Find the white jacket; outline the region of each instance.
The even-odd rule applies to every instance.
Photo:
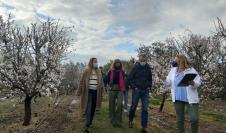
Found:
[[[197,74],[196,78],[194,80],[194,84],[195,82],[194,86],[190,85],[186,87],[187,92],[187,96],[189,104],[195,103],[199,103],[198,88],[201,84],[201,79],[197,72],[194,68],[189,68],[185,70],[184,74],[190,73],[194,73]],[[173,67],[170,71],[167,77],[166,78],[165,85],[171,86],[171,91],[172,101],[175,102],[175,90],[176,86],[174,82],[175,76],[177,69],[177,67]]]

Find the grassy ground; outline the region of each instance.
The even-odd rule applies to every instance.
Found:
[[[2,132],[6,133],[11,132],[25,133],[36,126],[36,125],[42,118],[50,109],[48,105],[50,102],[48,98],[43,97],[37,100],[37,103],[32,103],[32,120],[31,125],[27,127],[21,126],[23,119],[23,103],[19,104],[18,99],[10,100],[0,101],[0,133]],[[75,99],[79,100],[73,96],[62,96],[61,98],[63,99],[53,113],[51,113],[49,117],[44,124],[40,128],[39,133],[47,133],[51,132],[60,133],[64,132],[71,133],[81,133],[84,126],[84,118],[81,117],[79,111],[79,104],[71,104],[71,100]],[[174,107],[171,101],[166,101],[164,108],[162,113],[157,112],[160,105],[160,99],[153,96],[150,100],[149,121],[149,125],[148,125],[150,132],[155,133],[175,133],[176,118],[175,115]],[[213,102],[213,106],[200,105],[200,132],[211,133],[222,133],[226,132],[226,102],[222,101],[221,106],[218,106],[219,103]],[[114,128],[110,123],[108,112],[108,98],[106,95],[103,100],[102,108],[95,116],[93,123],[93,128],[92,133],[140,133],[140,109],[137,110],[135,121],[133,129],[128,128],[128,113],[123,113],[123,123],[122,128]],[[189,122],[187,119],[186,126],[189,130]],[[38,117],[34,117],[34,113],[38,113]],[[12,105],[16,105],[15,107]]]
[[[101,133],[99,132],[108,133],[136,133],[140,132],[140,130],[138,124],[140,123],[135,123],[134,128],[132,129],[128,128],[128,113],[124,113],[123,116],[123,123],[122,128],[115,128],[110,124],[110,120],[108,110],[108,101],[107,97],[104,97],[101,111],[98,112],[95,117],[93,122],[93,126],[92,133]],[[80,121],[84,123],[84,119],[80,119],[82,120]]]
[[[26,127],[22,126],[24,114],[24,104],[19,98],[7,99],[3,101],[0,101],[0,133],[14,133],[21,132],[21,133],[24,131],[20,131],[26,129],[33,127],[38,120],[48,109],[47,105],[49,104],[49,98],[43,97],[41,98],[39,98],[35,104],[32,100],[32,116],[31,125],[30,125]],[[34,113],[38,113],[38,117],[34,117]]]
[[[225,106],[218,110],[216,110],[216,108],[212,106],[202,106],[201,104],[200,109],[200,118],[205,121],[210,123],[214,123],[218,125],[221,125],[226,128],[226,106]],[[221,110],[223,111],[218,111]]]
[[[21,107],[23,109],[24,104],[23,100],[22,100],[19,98],[10,98],[12,99],[1,100],[0,103],[0,115],[4,115],[5,113],[9,113],[15,111],[13,110],[19,109],[20,111]],[[32,103],[32,110],[34,110],[39,107],[37,106],[38,104],[46,101],[46,99],[49,103],[49,99],[45,97],[41,97],[40,99],[39,97],[36,104],[33,100]]]
[[[102,107],[100,111],[96,113],[95,117],[94,118],[93,124],[92,133],[139,133],[141,132],[140,119],[140,113],[139,109],[136,113],[136,117],[134,119],[134,124],[133,128],[128,128],[128,113],[123,112],[123,117],[122,128],[117,128],[113,127],[111,123],[110,122],[109,113],[109,109],[108,105],[109,105],[108,101],[108,97],[109,96],[105,95],[102,103]],[[160,133],[161,129],[160,129],[153,124],[154,123],[149,122],[149,131],[155,133]],[[80,123],[83,123],[83,126],[84,124],[85,119],[80,117]]]
[[[199,109],[200,113],[200,117],[201,119],[205,119],[209,121],[210,122],[215,122],[219,124],[224,124],[226,128],[226,106],[220,106],[222,107],[217,106],[217,102],[216,101],[215,106],[206,104],[204,105],[205,104],[200,104]],[[174,113],[175,112],[174,110],[174,106],[172,102],[170,101],[172,100],[169,100],[165,102],[164,110],[168,110],[166,111]],[[157,109],[158,109],[161,103],[159,98],[155,97],[152,97],[150,101],[151,101],[151,106]],[[226,102],[224,102],[225,103],[226,105]]]
[[[3,101],[4,100],[0,101],[0,114],[3,114],[4,113],[13,111],[18,105],[19,104],[18,100],[20,99],[17,98],[13,98],[15,99],[7,99]]]

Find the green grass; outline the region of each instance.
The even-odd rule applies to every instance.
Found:
[[[16,98],[12,98],[14,99],[8,99],[1,101],[0,102],[0,114],[9,112],[13,110],[15,108],[17,108],[15,107],[19,104],[18,100],[20,99]]]
[[[122,128],[117,128],[113,127],[111,123],[110,122],[109,113],[108,109],[109,109],[108,97],[106,96],[105,96],[102,103],[102,107],[100,111],[101,112],[96,113],[96,114],[94,117],[93,124],[92,133],[128,133],[137,133],[141,132],[140,119],[140,115],[139,117],[140,112],[138,110],[136,114],[137,115],[134,119],[134,124],[133,128],[128,128],[128,113],[123,113],[122,119],[123,118],[122,124]],[[157,125],[153,125],[153,122],[150,122],[149,125],[149,130],[152,132],[159,132],[160,129],[155,126]],[[82,118],[80,120],[81,123],[84,123],[86,119]]]
[[[205,106],[201,105],[199,106],[200,120],[203,120],[207,122],[212,123],[219,124],[225,127],[226,127],[226,108],[223,108],[223,112],[218,112],[214,111],[215,108],[211,106]],[[165,104],[163,110],[165,111],[174,113],[175,111],[173,103],[170,101],[165,101]],[[151,106],[157,109],[160,107],[161,102],[160,98],[156,97],[152,97],[150,103],[151,101]]]
[[[150,99],[150,104],[156,106],[160,105],[161,103],[161,101],[156,97],[152,96]]]
[[[24,102],[23,101],[21,102],[20,98],[16,97],[15,98],[5,99],[7,100],[0,101],[0,115],[4,115],[5,113],[9,113],[15,110],[16,108],[16,111],[19,107],[19,109],[23,109],[24,105]],[[38,105],[36,104],[39,103],[43,103],[46,100],[50,100],[46,97],[40,97],[42,98],[37,98],[37,103],[36,102],[35,104],[33,100],[32,101],[32,109],[35,110],[35,108],[39,108],[37,107]]]
[[[226,126],[226,116],[225,114],[221,114],[214,112],[213,112],[210,110],[206,110],[200,109],[200,115],[201,119],[205,120],[206,121],[218,124],[222,124],[225,128]]]

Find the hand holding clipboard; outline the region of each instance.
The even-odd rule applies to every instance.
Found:
[[[190,73],[188,75],[187,73],[179,83],[177,86],[182,87],[189,86],[191,81],[193,81],[197,75],[198,74]]]

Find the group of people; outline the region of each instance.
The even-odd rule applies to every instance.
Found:
[[[113,126],[118,128],[122,127],[123,96],[125,104],[124,109],[127,109],[128,91],[129,87],[132,91],[132,103],[130,107],[129,114],[129,120],[128,127],[133,129],[133,121],[140,98],[141,100],[141,132],[146,133],[148,132],[148,117],[149,97],[149,93],[152,87],[152,70],[150,66],[147,62],[145,54],[142,53],[138,55],[139,60],[135,63],[132,69],[128,75],[124,72],[122,62],[118,59],[114,60],[112,66],[107,75],[104,75],[102,71],[98,67],[97,58],[91,58],[89,62],[88,67],[83,73],[77,93],[80,97],[81,101],[81,112],[84,116],[86,120],[85,125],[85,132],[89,132],[92,127],[92,122],[96,111],[101,109],[101,102],[104,88],[109,86],[108,92],[109,96],[109,113],[110,121]],[[185,55],[177,55],[174,60],[172,67],[169,73],[166,77],[162,75],[158,75],[165,85],[171,86],[171,92],[172,100],[174,104],[176,113],[178,133],[185,133],[184,123],[185,117],[185,107],[187,107],[190,118],[191,128],[192,133],[198,133],[198,108],[199,104],[198,89],[201,84],[201,79],[196,70],[192,66],[188,60]],[[185,75],[190,73],[197,74],[194,80],[190,81],[187,86],[178,86],[178,83],[182,80]]]

